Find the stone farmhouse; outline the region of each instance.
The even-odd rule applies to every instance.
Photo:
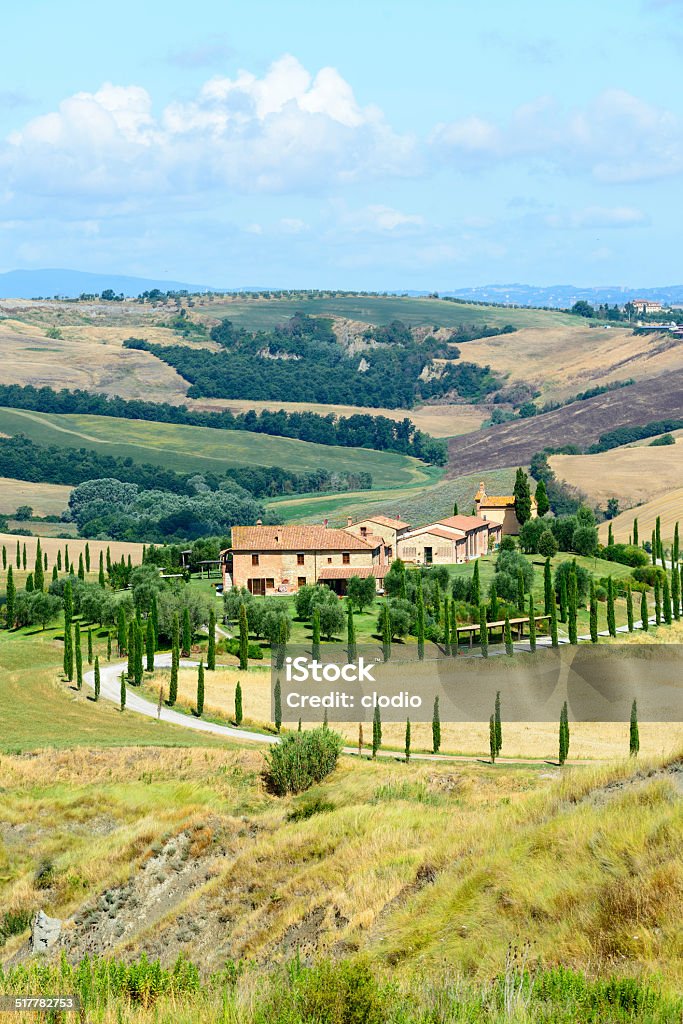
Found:
[[[499,496],[491,496],[486,493],[485,484],[482,480],[474,499],[477,516],[492,524],[500,525],[503,535],[519,535],[520,525],[515,512],[515,500],[513,495]],[[532,495],[531,500],[531,518],[537,518],[537,509],[536,500]]]
[[[488,553],[489,549],[500,542],[502,531],[500,524],[489,522],[478,516],[453,515],[440,520],[433,524],[404,533],[398,542],[398,555],[403,561],[420,565],[463,563]]]

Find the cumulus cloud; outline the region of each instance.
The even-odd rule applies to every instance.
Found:
[[[582,109],[564,111],[552,97],[543,97],[517,108],[505,124],[473,116],[438,125],[432,134],[431,141],[437,152],[457,162],[464,168],[508,160],[540,161],[568,172],[587,171],[600,183],[620,183],[654,179],[681,173],[683,169],[683,122],[676,114],[648,103],[624,90],[609,88]]]
[[[142,194],[195,194],[204,190],[224,188],[244,192],[277,192],[316,188],[385,175],[405,175],[415,172],[415,145],[412,138],[395,133],[375,106],[360,107],[348,82],[331,66],[312,74],[292,56],[287,55],[274,62],[261,78],[242,70],[234,77],[214,76],[187,102],[172,102],[156,116],[151,95],[142,87],[105,84],[95,93],[80,92],[62,101],[56,111],[37,117],[9,136],[0,150],[0,172],[14,191],[51,196],[89,194],[112,198]]]

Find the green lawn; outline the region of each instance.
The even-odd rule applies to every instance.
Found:
[[[418,460],[397,453],[323,445],[256,433],[95,416],[47,414],[1,408],[0,413],[0,433],[12,434],[23,433],[37,443],[94,450],[100,454],[133,459],[137,463],[148,463],[183,473],[220,472],[230,467],[247,465],[278,466],[291,471],[311,471],[321,468],[342,472],[370,471],[375,487],[400,487],[429,483],[439,471],[427,467]]]
[[[326,316],[333,315],[372,324],[384,325],[397,318],[410,326],[425,325],[456,327],[461,324],[487,324],[493,326],[513,325],[519,327],[553,326],[580,322],[579,318],[559,312],[521,308],[509,308],[450,302],[438,299],[391,296],[349,296],[334,298],[305,298],[261,299],[242,297],[201,307],[201,312],[228,319],[252,330],[269,328],[299,312],[309,315]]]

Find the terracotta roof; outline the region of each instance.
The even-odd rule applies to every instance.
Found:
[[[439,521],[440,525],[467,532],[480,528],[488,524],[485,520],[478,516],[454,515],[455,516],[446,517]]]
[[[232,551],[304,551],[308,550],[327,551],[373,550],[373,545],[341,529],[333,529],[318,525],[308,526],[296,525],[286,526],[236,526],[232,528]]]
[[[367,523],[365,522],[375,523],[393,528],[399,529],[408,528],[410,524],[398,518],[395,518],[382,515],[375,515],[359,521],[359,523]],[[359,524],[351,524],[355,526]]]
[[[504,496],[496,496],[484,495],[482,499],[475,496],[475,500],[479,500],[480,508],[497,508],[508,507],[513,508],[515,503],[514,495]],[[532,494],[531,499],[532,506],[536,505],[536,499]]]
[[[365,567],[355,568],[346,566],[337,568],[331,567],[326,567],[320,570],[318,577],[319,580],[326,580],[349,579],[352,577],[366,578],[370,576],[377,578],[384,578],[389,571],[390,565],[376,565],[372,567]]]

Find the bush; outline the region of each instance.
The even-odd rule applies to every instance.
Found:
[[[217,652],[230,654],[239,658],[240,650],[240,642],[238,638],[234,639],[225,639],[220,641],[216,647]],[[248,658],[251,660],[263,660],[263,651],[260,645],[249,641],[248,646]]]
[[[287,820],[294,822],[306,820],[317,814],[324,813],[334,810],[334,803],[317,794],[309,798],[302,800],[287,816]]]
[[[600,552],[600,557],[606,560],[634,567],[642,566],[646,566],[650,561],[646,552],[638,546],[621,543],[606,546]]]
[[[572,550],[580,555],[587,556],[592,556],[596,554],[598,549],[598,535],[595,526],[579,525],[572,535]]]
[[[338,734],[326,728],[319,728],[314,730],[288,734],[266,754],[264,776],[267,786],[278,795],[303,792],[329,775],[335,768],[344,743],[343,738]]]
[[[270,995],[258,1009],[254,1018],[254,1024],[302,1024],[308,1022],[319,1024],[386,1024],[390,998],[374,978],[367,965],[362,962],[347,960],[337,962],[326,960],[312,967],[304,966],[298,960],[288,966],[287,971],[271,989]]]
[[[666,446],[673,445],[676,443],[675,439],[672,434],[666,433],[657,438],[650,442],[649,446]]]
[[[530,519],[524,523],[519,532],[519,541],[521,549],[527,553],[538,553],[540,549],[539,547],[542,536],[548,531],[548,527],[544,520],[540,518]]]
[[[499,552],[510,551],[514,551],[518,548],[514,537],[508,535],[502,536],[499,546]]]
[[[666,571],[660,566],[647,565],[634,568],[633,575],[635,580],[646,584],[650,587],[654,586],[656,577],[659,579],[661,585],[666,577]]]
[[[567,560],[558,565],[554,574],[554,585],[556,593],[559,595],[561,588],[561,581],[564,576],[567,588],[567,594],[569,591],[569,575],[573,568],[576,572],[577,582],[577,595],[579,604],[583,604],[589,592],[591,575],[586,569],[576,563],[575,561]]]
[[[517,596],[518,574],[521,570],[524,581],[525,593],[529,592],[533,584],[533,568],[529,560],[520,553],[515,551],[505,551],[500,553],[495,565],[495,582],[498,596],[508,601],[516,602]]]

